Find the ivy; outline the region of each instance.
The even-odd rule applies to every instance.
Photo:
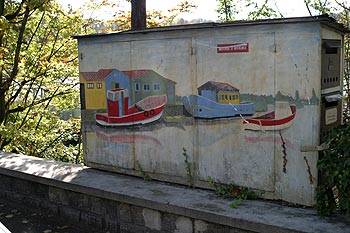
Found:
[[[318,162],[318,168],[321,175],[321,181],[316,191],[316,209],[319,215],[327,216],[333,213],[337,210],[344,213],[350,214],[350,124],[349,122],[336,128],[327,136],[325,140],[329,144],[329,148],[323,153]]]

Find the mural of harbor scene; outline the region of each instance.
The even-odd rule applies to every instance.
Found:
[[[276,96],[260,96],[242,91],[232,83],[217,81],[208,81],[197,87],[197,93],[184,96],[176,96],[176,82],[163,76],[152,70],[141,70],[121,71],[117,69],[103,69],[96,72],[81,72],[81,82],[83,109],[105,109],[107,111],[95,114],[95,122],[101,126],[114,126],[119,127],[154,124],[162,122],[185,124],[193,121],[185,120],[189,118],[204,122],[221,122],[226,121],[238,123],[246,130],[282,130],[291,126],[299,109],[301,109],[306,105],[317,105],[319,101],[313,90],[312,96],[306,99],[301,99],[297,90],[294,97],[277,92]]]
[[[94,113],[89,120],[85,122],[87,160],[95,166],[109,166],[110,169],[126,173],[134,169],[154,174],[165,174],[173,179],[186,174],[182,148],[186,148],[190,160],[196,165],[194,170],[199,180],[206,181],[208,176],[215,177],[224,182],[230,182],[233,178],[237,184],[270,192],[274,190],[275,180],[271,172],[275,170],[285,171],[289,164],[305,165],[303,160],[298,159],[299,148],[307,138],[299,134],[304,130],[312,130],[315,120],[308,116],[315,115],[319,101],[314,91],[309,98],[302,99],[297,90],[294,97],[278,92],[275,96],[257,95],[240,90],[234,83],[209,80],[197,87],[197,92],[182,96],[176,95],[176,82],[152,70],[143,70],[121,71],[116,68],[94,72],[81,72],[82,99],[85,111]],[[288,153],[288,159],[278,158],[274,156],[276,150],[281,150],[281,154]],[[246,165],[230,169],[237,163]],[[305,186],[309,181],[305,170]],[[290,175],[295,170],[289,170]],[[292,123],[298,120],[298,124]]]

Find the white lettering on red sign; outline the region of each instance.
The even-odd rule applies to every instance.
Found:
[[[249,52],[249,44],[247,43],[236,43],[234,44],[218,44],[217,47],[217,53],[234,53],[245,52]]]

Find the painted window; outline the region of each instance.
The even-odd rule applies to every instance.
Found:
[[[108,91],[107,96],[108,99],[113,101],[114,100],[114,96],[113,92],[109,92]]]
[[[112,82],[111,85],[112,89],[116,89],[121,87],[120,86],[118,82]]]
[[[140,84],[139,83],[135,83],[135,90],[138,91],[140,90]]]
[[[87,83],[87,88],[89,89],[93,89],[94,87],[94,83]]]
[[[150,85],[148,84],[144,84],[143,87],[144,92],[145,91],[149,91],[150,89]]]
[[[97,89],[102,89],[102,83],[97,83],[96,85]]]
[[[154,84],[154,89],[155,91],[159,91],[160,89],[160,84]]]

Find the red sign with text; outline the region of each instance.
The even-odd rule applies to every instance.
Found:
[[[217,53],[236,53],[245,52],[249,52],[249,44],[247,43],[237,43],[233,44],[217,44]]]

